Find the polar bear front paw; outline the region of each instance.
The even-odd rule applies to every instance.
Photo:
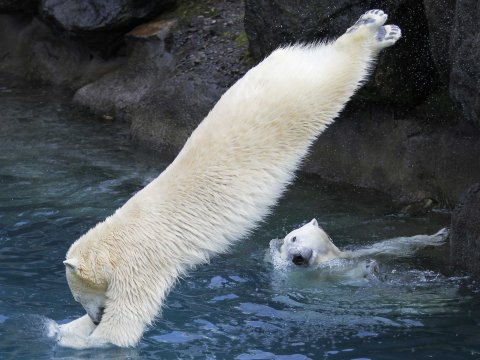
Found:
[[[375,10],[370,10],[365,13],[358,19],[356,23],[347,30],[346,33],[351,33],[363,28],[367,28],[374,32],[382,26],[386,21],[389,16],[382,11],[378,9],[373,9]]]
[[[89,347],[88,342],[88,338],[92,333],[95,330],[96,326],[90,319],[89,315],[85,315],[69,323],[64,324],[60,325],[57,337],[57,342],[60,346],[74,348],[79,349],[83,349]]]
[[[383,48],[391,46],[396,43],[396,42],[401,36],[401,31],[399,27],[395,25],[386,25],[380,27],[375,37],[376,41],[377,48]]]

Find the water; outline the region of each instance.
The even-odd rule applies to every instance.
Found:
[[[163,169],[168,163],[158,155],[147,154],[128,145],[127,130],[123,125],[99,122],[69,107],[68,94],[48,88],[29,89],[4,80],[0,92],[0,359],[177,359],[201,358],[216,359],[431,359],[453,359],[480,358],[480,297],[473,283],[463,279],[444,275],[446,248],[425,251],[413,258],[384,257],[378,260],[382,269],[382,280],[355,285],[332,281],[318,281],[308,273],[298,276],[284,276],[263,260],[271,239],[281,237],[297,226],[316,217],[340,248],[354,249],[393,237],[432,233],[449,224],[448,215],[440,212],[417,218],[395,215],[388,199],[374,193],[361,190],[354,191],[319,183],[314,178],[297,181],[268,220],[254,234],[237,245],[229,254],[215,257],[209,265],[200,266],[176,286],[168,298],[162,317],[146,333],[136,349],[103,349],[76,351],[58,347],[47,333],[49,322],[66,323],[84,314],[81,307],[74,302],[66,283],[62,261],[70,244],[89,228],[110,214]]]

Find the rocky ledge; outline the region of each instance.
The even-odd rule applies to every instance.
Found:
[[[460,270],[467,271],[477,278],[480,278],[480,186],[480,182],[468,189],[452,213],[452,219],[450,237],[450,254],[451,262],[455,269]]]

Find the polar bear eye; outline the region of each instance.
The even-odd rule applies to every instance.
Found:
[[[291,238],[291,242],[295,242],[296,240],[296,236],[295,236]]]

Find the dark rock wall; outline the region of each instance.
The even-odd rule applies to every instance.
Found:
[[[475,277],[480,278],[480,186],[480,182],[470,188],[464,195],[459,203],[455,208],[452,214],[452,218],[450,236],[451,262],[456,269],[470,272]]]
[[[247,71],[253,64],[247,50],[248,42],[243,28],[244,4],[238,0],[219,0],[139,1],[98,1],[43,0],[38,3],[38,14],[31,15],[20,9],[13,15],[0,15],[0,70],[32,79],[68,87],[74,91],[73,102],[90,110],[97,116],[131,122],[131,137],[134,142],[150,148],[175,154],[225,90]],[[0,7],[0,13],[8,10]]]
[[[390,15],[389,21],[398,24],[402,29],[403,37],[395,47],[384,52],[379,58],[377,68],[371,79],[335,123],[322,135],[313,149],[303,170],[333,181],[378,189],[390,194],[399,202],[414,204],[405,208],[417,211],[427,210],[433,204],[450,207],[455,206],[465,190],[480,180],[480,52],[480,34],[479,27],[480,3],[475,0],[396,0],[392,1],[266,0],[246,0],[245,24],[252,54],[258,62],[280,44],[335,37],[362,12],[370,8],[383,8]],[[480,278],[480,184],[469,190],[455,209],[452,219],[451,261],[457,269],[466,270]]]
[[[363,103],[350,106],[344,113],[319,139],[309,155],[304,171],[317,174],[328,180],[381,190],[402,203],[417,203],[430,199],[437,205],[453,207],[467,187],[479,179],[479,159],[480,149],[479,134],[461,133],[451,126],[427,126],[418,121],[418,116],[411,112],[404,113],[392,106],[373,106]]]
[[[147,24],[137,28],[127,34],[127,62],[117,70],[79,89],[75,94],[74,101],[88,108],[97,114],[111,116],[131,123],[131,137],[134,142],[153,149],[174,154],[181,148],[190,134],[228,87],[250,67],[247,54],[247,40],[243,30],[243,4],[239,1],[207,1],[203,2],[189,1],[180,1],[178,7]]]
[[[80,44],[69,41],[54,29],[49,27],[36,17],[30,17],[22,13],[12,15],[0,14],[0,71],[23,77],[33,81],[39,81],[73,88],[77,88],[94,80],[117,67],[123,60],[119,58],[112,59],[107,61],[93,54],[90,49]]]
[[[65,34],[74,39],[80,39],[102,56],[107,57],[114,55],[123,42],[125,31],[139,24],[154,18],[175,4],[175,0],[136,1],[128,0],[41,0],[38,8],[41,20],[58,28]]]
[[[454,23],[450,43],[451,72],[450,73],[450,93],[452,98],[459,107],[467,120],[480,127],[480,29],[480,3],[475,0],[457,0],[455,11]]]
[[[423,0],[428,26],[428,31],[430,50],[436,66],[437,71],[443,84],[448,85],[452,63],[450,51],[450,39],[455,18],[455,12],[456,0]]]
[[[368,0],[357,1],[345,0],[299,0],[295,1],[285,0],[246,0],[245,29],[250,41],[249,45],[252,56],[257,60],[261,60],[277,47],[281,45],[297,42],[313,41],[321,39],[332,39],[341,35],[366,9],[381,8],[402,28],[403,40],[396,44],[394,51],[384,52],[380,58],[377,72],[363,93],[378,101],[392,102],[406,105],[418,103],[426,97],[437,82],[437,76],[429,49],[428,26],[421,1],[413,0],[374,1]]]
[[[24,13],[33,14],[37,13],[39,0],[0,0],[0,13]]]
[[[363,12],[371,8],[383,8],[389,15],[389,22],[397,24],[402,28],[402,38],[394,47],[382,53],[372,78],[354,99],[349,108],[319,140],[313,149],[304,170],[334,181],[378,189],[390,194],[399,202],[423,202],[428,199],[441,206],[454,206],[465,189],[480,178],[480,139],[475,112],[478,95],[477,77],[476,46],[475,20],[478,6],[476,2],[447,0],[431,1],[405,0],[385,1],[363,0],[358,1],[298,0],[246,0],[245,25],[252,55],[259,61],[277,46],[294,42],[336,37]],[[472,11],[468,16],[462,14],[468,9]]]
[[[97,33],[100,31],[124,28],[130,26],[139,20],[142,22],[160,14],[162,10],[172,6],[176,2],[172,0],[141,1],[121,0],[85,0],[81,1],[71,0],[41,0],[39,9],[42,17],[46,20],[55,24],[65,30],[71,32],[92,32]]]
[[[74,95],[74,103],[89,108],[94,114],[132,122],[133,113],[142,106],[141,99],[153,90],[152,88],[157,84],[163,84],[169,73],[174,69],[175,63],[173,56],[167,49],[167,40],[171,34],[171,30],[176,24],[175,20],[165,21],[158,21],[147,24],[140,28],[131,32],[126,35],[127,43],[125,61],[116,69],[80,88]]]

